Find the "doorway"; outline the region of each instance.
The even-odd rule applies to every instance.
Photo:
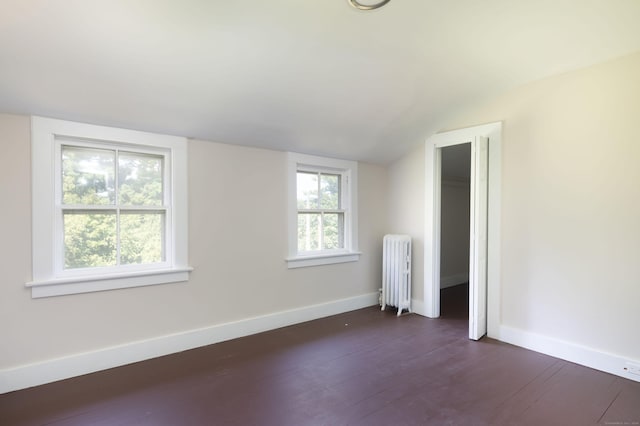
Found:
[[[501,137],[502,125],[498,122],[434,135],[427,140],[425,154],[425,240],[424,315],[434,318],[440,317],[441,265],[441,225],[442,153],[444,148],[466,144],[471,145],[469,237],[468,241],[469,245],[469,339],[477,340],[486,334],[492,337],[498,337],[499,332],[500,292],[500,263],[499,259],[500,247],[500,207]]]
[[[469,314],[470,219],[471,153],[471,142],[441,148],[440,210],[440,316],[457,320],[469,321]]]

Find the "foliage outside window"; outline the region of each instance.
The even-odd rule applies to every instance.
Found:
[[[345,212],[341,207],[341,175],[316,172],[298,171],[297,176],[298,235],[298,252],[307,252],[323,250],[344,249],[344,216]]]
[[[289,153],[289,256],[287,260],[289,268],[356,261],[360,254],[357,250],[357,162]]]
[[[79,146],[63,145],[61,149],[62,177],[61,205],[63,221],[64,269],[101,267],[122,265],[159,263],[165,260],[164,246],[167,209],[164,202],[163,185],[163,172],[164,156],[118,150],[90,148]]]

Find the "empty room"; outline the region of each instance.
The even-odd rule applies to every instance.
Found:
[[[0,9],[0,239],[0,425],[23,425],[513,425],[640,425],[640,219],[640,0],[550,0],[519,2],[504,0],[326,0],[298,1],[4,0]]]

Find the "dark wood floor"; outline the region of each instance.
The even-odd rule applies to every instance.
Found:
[[[467,341],[467,315],[464,289],[442,290],[442,319],[433,320],[408,313],[398,318],[393,311],[382,312],[373,307],[164,357],[16,392],[0,395],[0,425],[401,425],[509,425],[513,424],[538,425],[640,424],[640,384],[486,338],[478,342]]]

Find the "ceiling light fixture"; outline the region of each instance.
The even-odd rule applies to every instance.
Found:
[[[350,5],[355,8],[361,10],[374,10],[379,8],[387,4],[390,0],[383,0],[375,4],[367,5],[362,4],[357,0],[347,0]]]

